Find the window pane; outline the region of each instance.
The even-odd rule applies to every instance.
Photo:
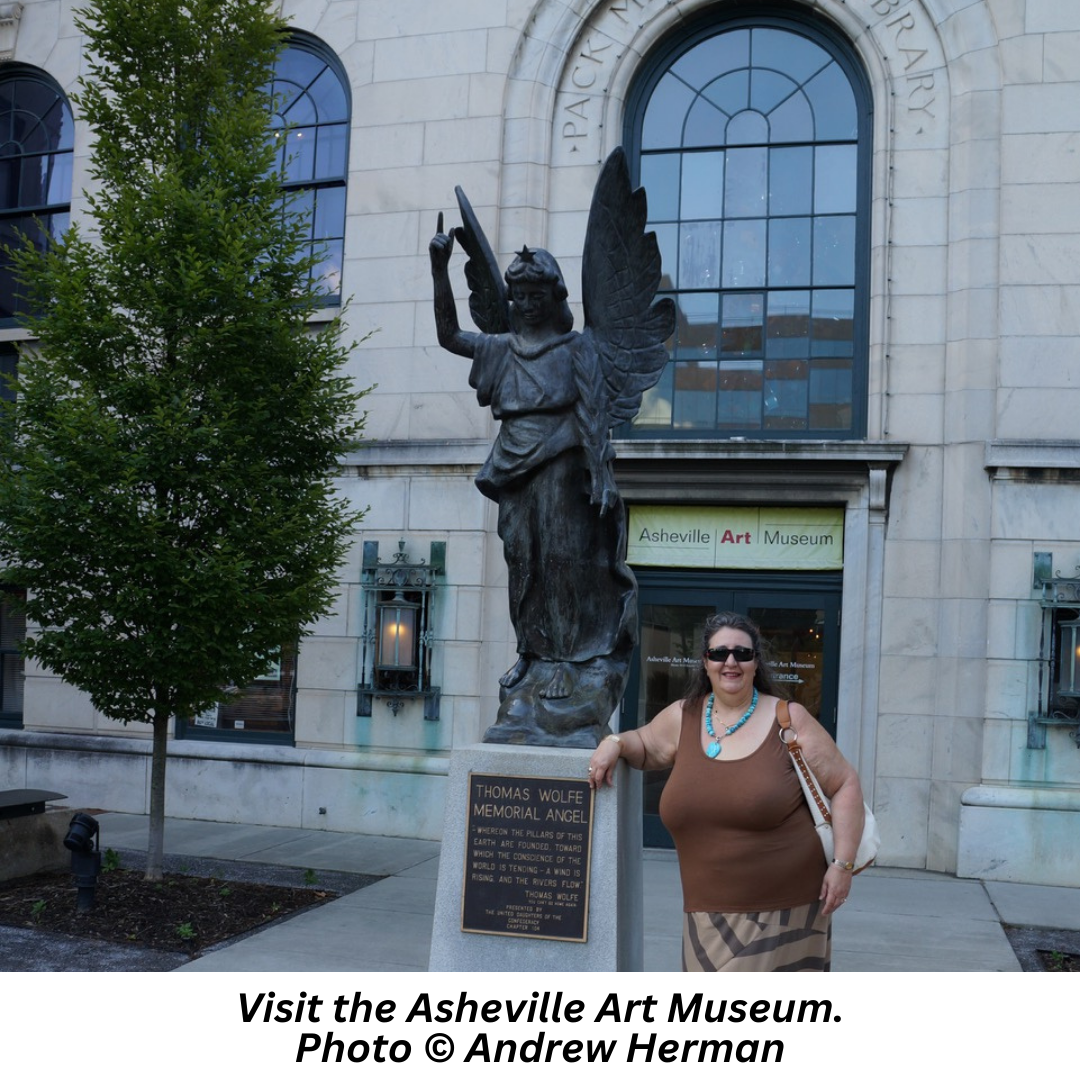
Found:
[[[812,427],[823,430],[833,429],[844,430],[850,426],[852,409],[852,362],[850,358],[815,358],[812,362],[809,387],[809,420]]]
[[[766,221],[762,220],[725,222],[723,229],[723,267],[721,284],[723,288],[751,288],[763,286],[765,282]]]
[[[329,296],[340,295],[343,259],[343,240],[317,241],[313,248],[319,259],[312,271],[312,278],[322,286],[322,291]]]
[[[674,364],[668,364],[658,383],[652,388],[644,393],[641,407],[632,424],[636,428],[668,428],[672,422],[672,407],[674,372]]]
[[[698,98],[690,108],[682,135],[682,143],[686,148],[722,145],[726,138],[728,115],[704,98]]]
[[[671,288],[677,286],[678,268],[678,247],[679,229],[677,225],[659,225],[654,227],[661,255],[662,265],[661,288]]]
[[[316,193],[313,235],[317,238],[338,238],[344,236],[345,212],[345,188],[335,187],[320,190]]]
[[[815,151],[814,190],[814,212],[818,214],[853,213],[856,207],[856,171],[857,149],[854,145],[817,147]]]
[[[769,138],[768,122],[762,114],[755,111],[747,110],[732,118],[727,127],[726,139],[729,145],[745,145],[764,144],[768,142]]]
[[[297,46],[289,46],[279,57],[275,66],[275,81],[292,84],[299,90],[303,90],[315,81],[325,67],[324,61],[313,52],[305,48]]]
[[[758,148],[731,150],[727,156],[725,182],[725,214],[728,218],[760,216],[766,211],[767,150],[763,147]]]
[[[811,261],[811,218],[783,218],[771,221],[769,232],[768,269],[768,284],[772,287],[810,286],[811,281],[810,269]]]
[[[338,177],[345,177],[347,169],[348,132],[344,125],[334,125],[318,129],[317,149],[314,170],[316,177],[323,180]]]
[[[750,103],[753,108],[764,114],[769,113],[799,89],[789,76],[777,71],[755,68],[752,74]]]
[[[808,100],[801,90],[776,108],[769,116],[771,141],[775,143],[811,142],[814,137],[814,119]]]
[[[703,97],[728,116],[732,116],[748,108],[750,103],[750,70],[740,70],[726,74],[710,83],[703,91]]]
[[[724,359],[755,355],[761,356],[764,345],[764,299],[761,293],[747,294],[738,293],[722,296],[722,328],[720,342],[720,354]]]
[[[307,182],[316,178],[315,163],[315,143],[316,129],[310,128],[291,129],[286,136],[284,176],[287,182]]]
[[[850,140],[858,137],[857,118],[854,96],[846,76],[835,61],[807,84],[806,88],[813,110],[816,125],[815,136],[817,140]]]
[[[680,169],[682,157],[677,154],[653,154],[643,156],[641,160],[640,173],[641,185],[646,189],[650,222],[677,220],[679,216]]]
[[[723,211],[724,171],[724,154],[720,152],[688,154],[684,156],[681,187],[680,215],[683,219],[708,218],[719,218]]]
[[[766,355],[772,359],[806,357],[810,354],[811,293],[807,291],[777,291],[769,293],[769,308],[767,324]]]
[[[315,108],[318,122],[323,124],[346,119],[348,115],[348,108],[345,90],[336,73],[326,66],[311,86],[309,93]]]
[[[718,296],[714,293],[689,293],[677,297],[677,339],[676,354],[680,359],[703,358],[715,358],[717,347]]]
[[[0,674],[0,712],[7,713],[21,713],[23,709],[24,681],[23,660],[17,655],[5,655],[0,658],[2,662],[2,670]]]
[[[673,64],[672,70],[694,88],[700,88],[708,84],[720,73],[748,65],[750,57],[750,31],[743,29],[720,33],[696,45]]]
[[[816,218],[814,224],[813,281],[815,285],[850,285],[854,283],[855,260],[855,216]]]
[[[854,354],[854,292],[850,290],[822,290],[814,293],[813,304],[813,335],[812,354],[816,356],[838,356],[849,357]]]
[[[721,229],[719,222],[703,222],[683,225],[680,244],[679,288],[716,288],[719,282]]]
[[[674,382],[673,423],[676,428],[714,428],[716,423],[717,373],[716,364],[679,363],[675,364]]]
[[[764,401],[764,427],[773,430],[804,430],[807,424],[808,376],[809,364],[799,359],[765,363]]]
[[[753,61],[756,66],[766,67],[785,73],[799,83],[803,83],[832,62],[831,57],[819,46],[802,35],[782,29],[756,28],[753,35]]]
[[[16,347],[9,343],[0,343],[0,400],[10,400],[14,398],[15,392],[9,380],[15,377],[17,371],[18,353]],[[5,632],[2,628],[5,624],[6,615],[0,615],[0,639]]]
[[[646,150],[680,146],[683,120],[695,99],[695,93],[683,82],[669,74],[663,77],[651,95],[643,120],[642,131],[642,148]]]
[[[717,427],[721,430],[758,429],[761,425],[762,385],[762,361],[747,361],[722,365],[719,389]]]
[[[811,212],[813,150],[809,147],[773,148],[769,154],[769,212],[773,215],[805,215]]]

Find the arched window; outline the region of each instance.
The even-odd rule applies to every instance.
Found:
[[[862,71],[844,41],[817,21],[776,15],[748,16],[742,4],[740,17],[698,24],[662,44],[648,60],[629,97],[626,143],[648,197],[650,225],[658,234],[664,266],[663,289],[677,300],[678,320],[669,366],[660,384],[648,395],[632,431],[637,435],[851,438],[866,435],[866,410],[870,121],[870,98]]]
[[[312,276],[325,287],[327,305],[340,303],[344,242],[350,108],[349,86],[337,58],[322,44],[305,36],[294,36],[277,61],[272,91],[278,98],[274,126],[288,134],[281,137],[279,167],[285,179],[285,190],[296,195],[291,208],[307,217],[310,249],[320,257]]]
[[[43,74],[31,69],[6,64],[0,77],[0,245],[20,246],[25,236],[42,249],[51,237],[60,236],[69,226],[72,179],[73,120],[70,108],[61,90]],[[0,252],[0,326],[13,326],[21,309],[18,288],[7,259]]]

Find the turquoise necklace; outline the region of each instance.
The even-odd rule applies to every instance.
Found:
[[[758,702],[758,692],[755,686],[748,709],[737,722],[725,729],[721,735],[717,735],[713,726],[712,715],[715,695],[711,692],[708,698],[705,721],[706,731],[713,741],[709,745],[706,750],[707,757],[714,759],[722,752],[721,739],[731,735],[745,724],[753,713]]]

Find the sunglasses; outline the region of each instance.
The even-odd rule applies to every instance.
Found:
[[[755,650],[751,647],[718,647],[705,650],[705,656],[711,661],[725,663],[729,656],[734,656],[735,660],[741,663],[752,661],[755,657]]]

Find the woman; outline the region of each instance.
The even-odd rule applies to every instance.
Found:
[[[789,704],[790,720],[806,759],[832,803],[836,858],[827,867],[791,758],[781,738],[777,710],[781,699],[764,659],[759,631],[749,619],[731,612],[714,615],[705,623],[703,661],[685,698],[668,706],[646,725],[603,740],[590,759],[589,778],[592,788],[611,783],[620,757],[636,769],[673,769],[660,802],[661,819],[673,836],[679,856],[684,902],[683,969],[701,971],[829,970],[832,914],[847,900],[863,819],[863,799],[857,774],[819,723],[800,704]]]

